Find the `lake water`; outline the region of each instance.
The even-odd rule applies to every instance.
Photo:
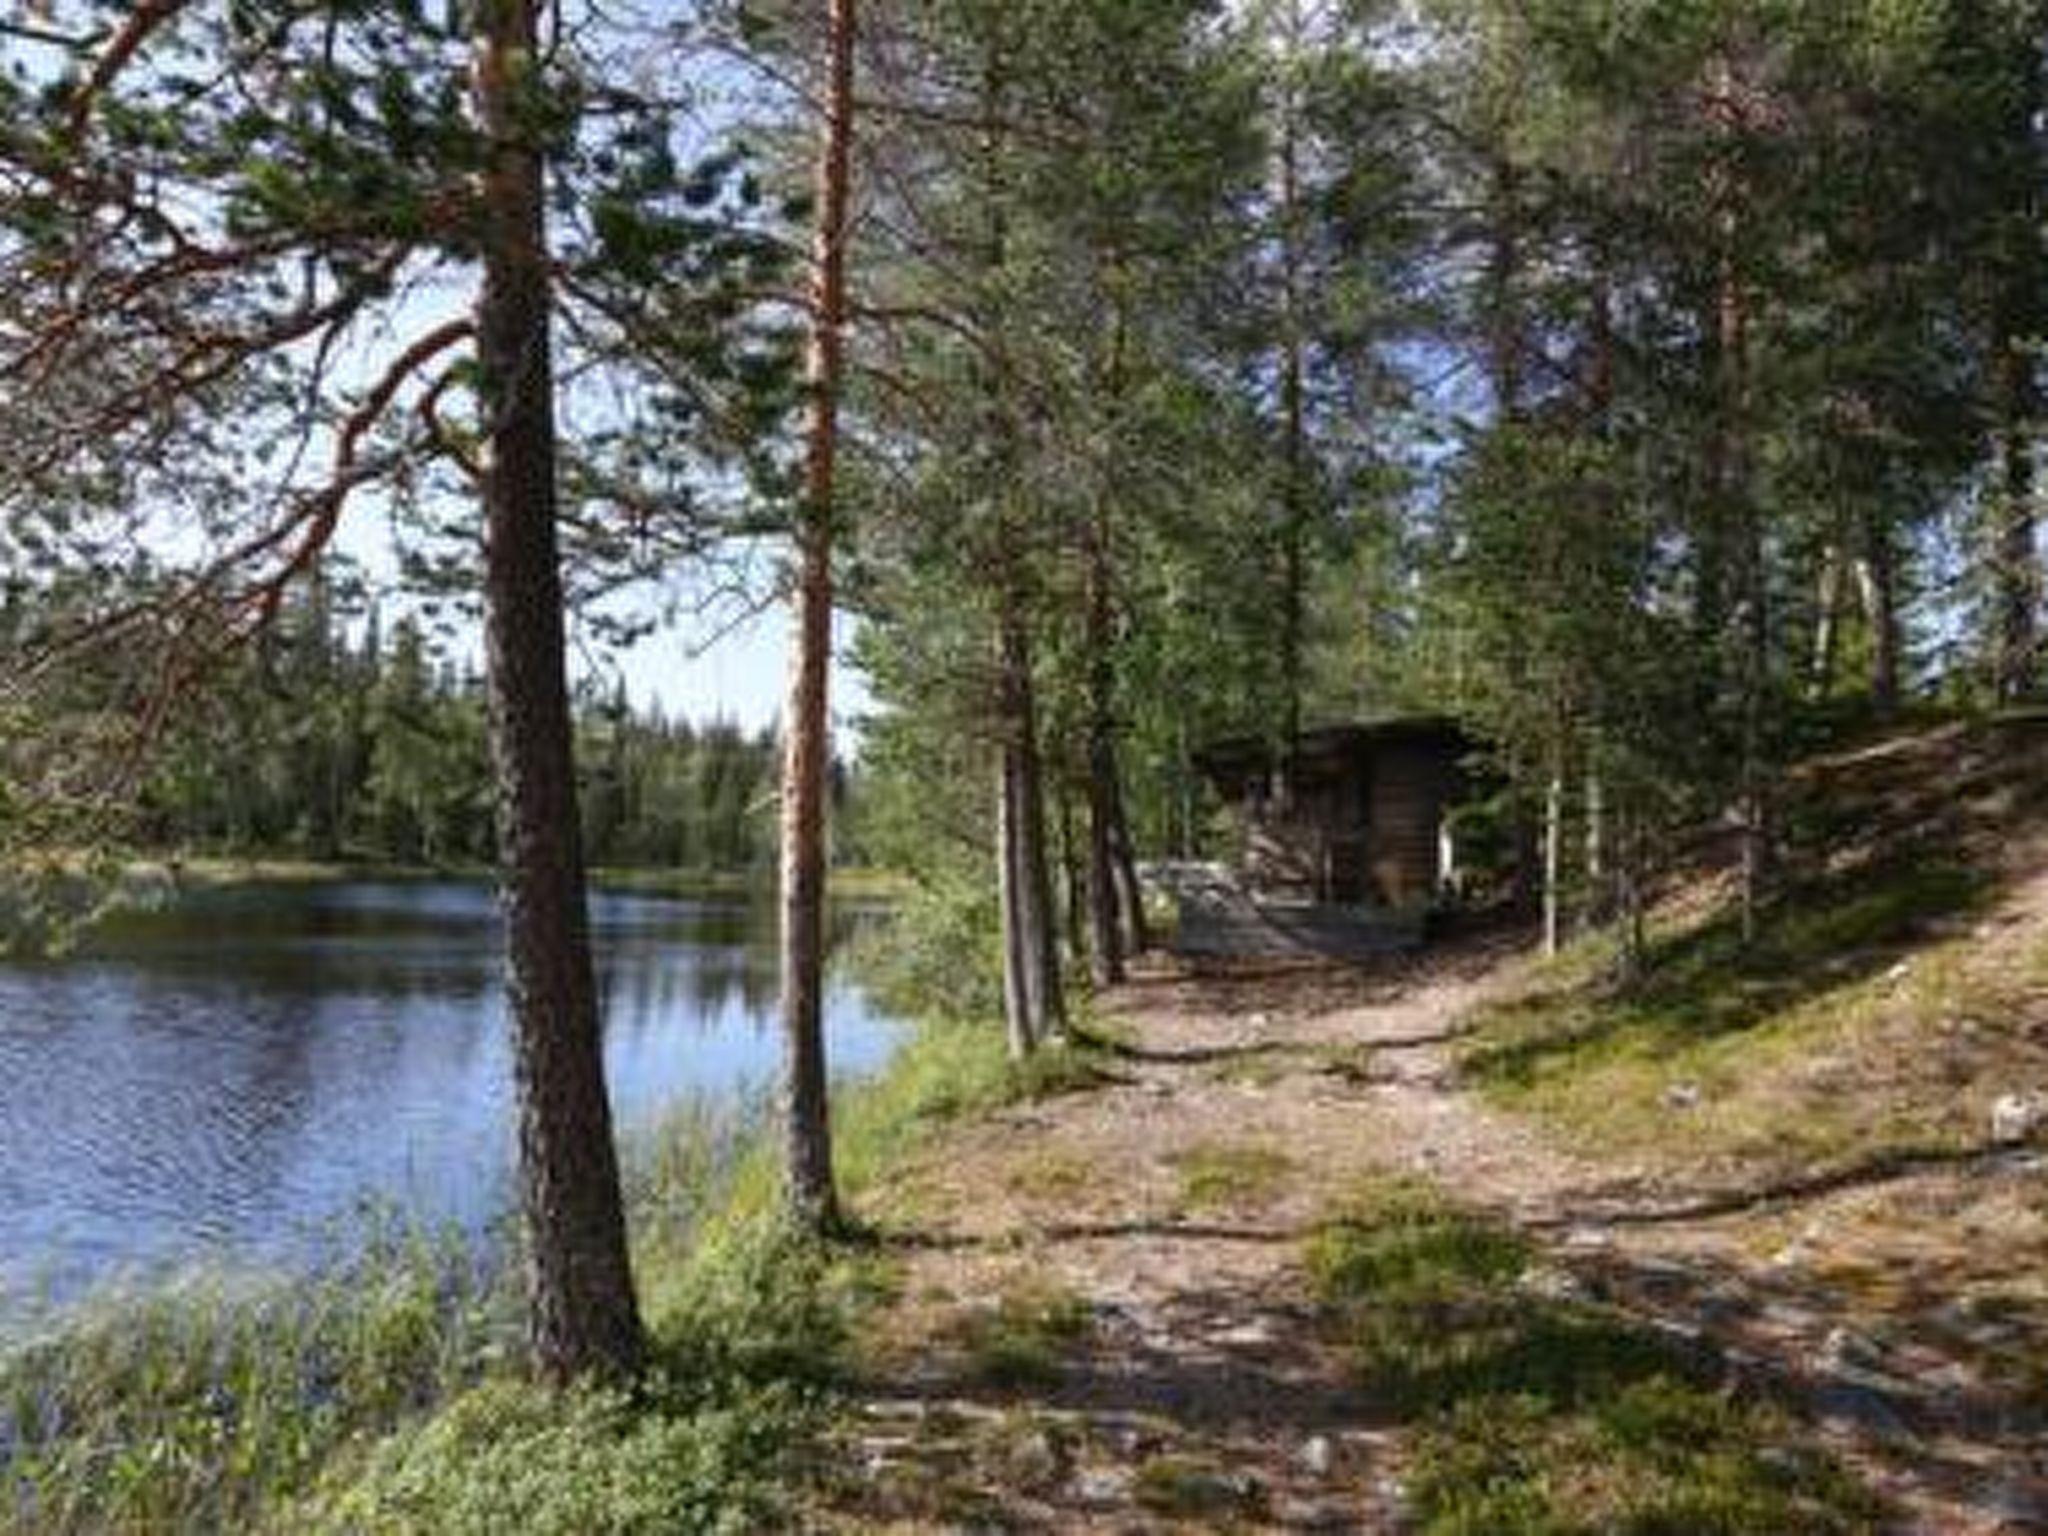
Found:
[[[365,1203],[477,1229],[507,1210],[512,1195],[513,1115],[497,907],[487,887],[443,882],[238,887],[191,896],[168,910],[122,918],[61,962],[0,964],[0,1313],[36,1294],[65,1294],[118,1275],[202,1261],[301,1261]],[[591,904],[614,1114],[626,1139],[693,1094],[727,1101],[771,1084],[779,1059],[771,913],[741,904],[597,893]],[[898,1031],[842,979],[827,992],[828,1044],[835,1073],[870,1072],[887,1057]]]

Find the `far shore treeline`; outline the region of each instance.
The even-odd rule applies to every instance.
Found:
[[[450,654],[427,624],[407,613],[387,620],[373,601],[351,612],[323,579],[292,600],[257,643],[236,654],[172,720],[143,765],[125,845],[145,856],[307,861],[427,869],[483,869],[497,857],[484,679]],[[631,707],[622,682],[587,682],[575,695],[579,815],[588,858],[594,867],[773,879],[779,740],[772,726],[750,731],[730,719],[690,720]],[[119,662],[78,671],[69,702],[82,718],[111,707],[121,679],[137,669]],[[833,764],[835,863],[857,862],[846,766]],[[0,594],[0,635],[10,639],[35,628],[38,605],[17,586]]]

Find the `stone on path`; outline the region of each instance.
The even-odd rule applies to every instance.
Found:
[[[1990,1115],[1990,1139],[1993,1144],[2006,1146],[2019,1145],[2031,1140],[2048,1117],[2048,1099],[2037,1093],[2007,1093],[1994,1100]]]

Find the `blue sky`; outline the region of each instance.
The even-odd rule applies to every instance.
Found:
[[[705,630],[694,631],[688,623],[652,634],[618,660],[632,701],[639,708],[658,701],[666,712],[700,720],[722,715],[754,730],[775,720],[781,708],[788,658],[789,612],[785,604],[775,603],[712,638]],[[851,624],[843,614],[836,622],[836,659],[831,682],[835,735],[842,752],[852,746],[851,720],[870,705],[862,675],[843,660]]]

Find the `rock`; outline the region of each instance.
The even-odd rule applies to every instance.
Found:
[[[1156,1432],[1139,1426],[1127,1426],[1118,1431],[1115,1442],[1122,1455],[1133,1458],[1149,1455],[1163,1444],[1163,1437]]]
[[[1855,1382],[1831,1378],[1811,1395],[1812,1406],[1823,1419],[1849,1423],[1881,1439],[1897,1444],[1909,1443],[1915,1438],[1887,1394]]]
[[[1334,1454],[1331,1442],[1327,1436],[1319,1434],[1310,1437],[1300,1448],[1297,1458],[1304,1469],[1313,1476],[1320,1478],[1328,1476],[1334,1463]]]
[[[1811,1309],[1776,1299],[1764,1301],[1757,1314],[1760,1321],[1780,1336],[1809,1336],[1819,1325],[1820,1319]]]
[[[1348,1501],[1332,1505],[1325,1502],[1284,1497],[1276,1501],[1269,1513],[1273,1522],[1279,1529],[1299,1531],[1351,1531],[1357,1529],[1356,1512],[1349,1507]]]
[[[1671,1084],[1662,1092],[1661,1101],[1666,1109],[1689,1110],[1698,1106],[1701,1099],[1701,1090],[1697,1084],[1689,1082]]]
[[[2000,1532],[2038,1532],[2048,1528],[2048,1493],[2039,1486],[2015,1480],[2009,1480],[1992,1488],[1978,1502],[1979,1511],[1998,1522],[1993,1528]]]
[[[1253,1012],[1249,1017],[1248,1022],[1252,1028],[1262,1030],[1268,1027],[1271,1021],[1268,1012],[1261,1010]]]
[[[1051,1436],[1041,1429],[1034,1429],[1021,1437],[1009,1447],[1006,1459],[1013,1475],[1026,1486],[1042,1486],[1059,1481],[1064,1471],[1062,1454]]]
[[[1521,1277],[1521,1286],[1534,1296],[1557,1302],[1573,1302],[1587,1299],[1587,1289],[1577,1276],[1562,1268],[1538,1265],[1527,1269]]]
[[[1911,974],[1911,965],[1909,961],[1901,960],[1888,969],[1884,974],[1884,980],[1894,983],[1898,983],[1906,979]]]
[[[1108,1505],[1123,1502],[1128,1496],[1131,1480],[1129,1474],[1117,1468],[1092,1468],[1081,1471],[1073,1483],[1075,1495],[1083,1504]]]
[[[1876,1342],[1843,1326],[1836,1326],[1827,1333],[1817,1353],[1817,1362],[1821,1369],[1830,1372],[1840,1372],[1845,1368],[1872,1368],[1883,1364],[1884,1350]]]
[[[2022,1144],[2032,1139],[2048,1117],[2048,1103],[2041,1095],[2033,1093],[2006,1093],[1995,1100],[1990,1111],[1990,1140],[1994,1145],[2010,1146]]]

